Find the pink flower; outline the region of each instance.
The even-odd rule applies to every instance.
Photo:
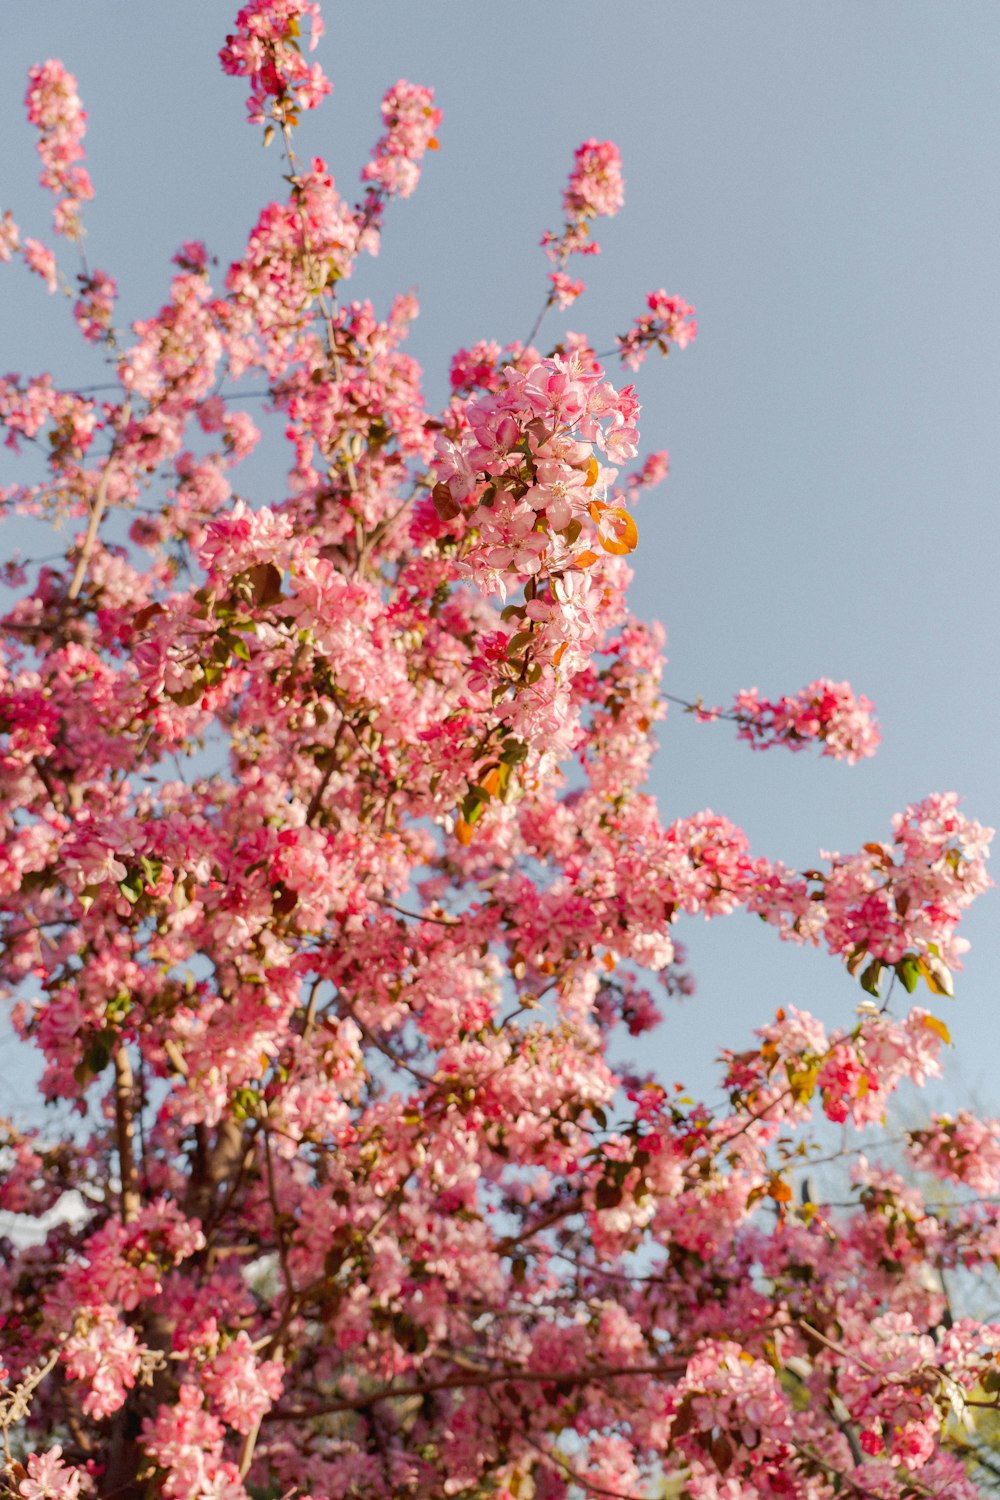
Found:
[[[24,1500],[77,1500],[85,1477],[80,1471],[63,1463],[61,1445],[55,1444],[43,1454],[33,1453],[26,1459],[27,1478],[21,1480],[18,1489]]]
[[[552,296],[561,310],[569,307],[585,290],[582,280],[573,280],[561,271],[550,273],[549,279],[553,286]]]
[[[637,318],[631,330],[617,339],[621,360],[629,369],[637,369],[644,360],[649,349],[655,346],[665,357],[671,345],[683,350],[696,337],[697,329],[693,308],[677,297],[670,296],[661,289],[650,293],[647,298],[648,312]]]
[[[51,249],[34,239],[28,238],[23,243],[23,254],[26,266],[46,282],[49,292],[54,293],[58,288],[58,278],[55,257]]]

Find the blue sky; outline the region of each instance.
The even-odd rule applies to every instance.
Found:
[[[995,80],[1000,70],[1000,11],[992,0],[729,4],[716,0],[633,0],[615,13],[591,0],[512,0],[502,8],[456,0],[343,0],[325,5],[328,32],[318,53],[336,92],[300,132],[302,152],[324,154],[347,197],[379,128],[378,99],[399,76],[434,87],[444,112],[440,152],[429,159],[416,197],[390,207],[381,258],[362,267],[350,290],[385,308],[394,291],[416,288],[424,311],[410,338],[432,398],[444,397],[450,351],[479,337],[524,337],[545,290],[540,231],[558,227],[560,195],[575,146],[589,136],[615,139],[625,160],[626,211],[598,231],[604,254],[584,267],[589,293],[546,331],[581,328],[605,349],[660,285],[697,305],[700,333],[695,346],[638,372],[644,449],[670,448],[672,478],[642,503],[633,607],[667,625],[669,691],[714,702],[753,684],[772,697],[826,674],[874,698],[885,738],[877,759],[852,769],[805,755],[753,755],[722,727],[670,714],[653,778],[665,819],[710,806],[746,827],[755,850],[795,865],[889,835],[891,813],[935,790],[959,790],[969,816],[1000,824],[997,612],[1000,325],[996,194],[1000,156]],[[227,0],[176,0],[171,6],[44,0],[0,19],[0,112],[5,144],[0,197],[27,233],[46,233],[49,213],[21,104],[28,65],[58,55],[77,76],[90,117],[87,154],[98,197],[87,211],[90,261],[118,276],[127,317],[154,312],[165,296],[171,255],[183,239],[203,238],[224,267],[238,252],[262,202],[280,192],[280,160],[243,121],[243,83],[223,77],[214,57],[237,8]],[[861,993],[830,958],[784,946],[757,922],[739,917],[683,929],[700,988],[643,1047],[665,1077],[709,1088],[719,1045],[744,1046],[753,1027],[790,1002],[845,1021]],[[1000,1050],[1000,898],[992,893],[973,912],[964,929],[974,944],[954,1002],[933,1001],[956,1037],[950,1102],[971,1091],[984,1107],[1000,1112],[994,1059]],[[51,370],[60,382],[100,380],[100,357],[68,336],[66,309],[17,267],[5,267],[0,323],[3,370]],[[260,501],[276,498],[281,470],[260,464],[244,482]],[[9,527],[3,552],[36,544]]]

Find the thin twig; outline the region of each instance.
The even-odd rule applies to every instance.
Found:
[[[108,491],[119,438],[131,418],[131,399],[127,398],[122,407],[118,421],[118,430],[100,478],[96,495],[91,508],[87,530],[67,596],[68,600],[75,600],[81,591],[107,503]]]
[[[427,922],[452,928],[464,925],[461,921],[456,919],[436,916],[425,913],[414,912],[400,906],[387,898],[382,898],[379,904],[394,911],[403,916],[413,920]]]

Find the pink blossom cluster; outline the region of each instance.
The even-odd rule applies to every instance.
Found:
[[[95,404],[71,393],[56,390],[49,375],[21,382],[15,375],[0,379],[0,418],[6,431],[5,445],[16,452],[21,438],[34,439],[44,430],[48,428],[48,441],[57,464],[80,458],[85,454],[94,438],[98,419]]]
[[[438,149],[436,133],[442,118],[441,110],[435,107],[433,90],[401,79],[385,93],[380,109],[387,129],[374,147],[371,159],[362,170],[362,181],[373,185],[374,190],[386,196],[410,197],[419,182],[420,162],[428,149]]]
[[[161,1405],[155,1418],[146,1420],[143,1432],[144,1447],[159,1469],[162,1492],[170,1500],[245,1500],[246,1493],[236,1464],[223,1457],[225,1430],[222,1424],[204,1408],[204,1398],[192,1383],[181,1384],[175,1405]]]
[[[29,121],[38,132],[37,149],[43,165],[41,184],[59,197],[54,213],[56,232],[78,240],[82,233],[79,217],[81,203],[93,197],[93,187],[87,169],[79,164],[84,154],[82,145],[87,119],[77,89],[77,79],[57,60],[51,59],[29,70],[29,83],[25,101]]]
[[[210,1403],[225,1423],[234,1430],[245,1435],[252,1432],[281,1394],[282,1384],[281,1364],[277,1360],[259,1360],[247,1333],[242,1330],[230,1342],[223,1344],[201,1369],[201,1383]]]
[[[858,1127],[879,1121],[884,1117],[887,1099],[905,1078],[923,1086],[928,1078],[941,1075],[941,1025],[922,1008],[915,1006],[901,1022],[884,1015],[866,1016],[856,1036],[842,1042],[834,1042],[820,1063],[817,1082],[827,1117],[839,1123],[848,1118]]]
[[[34,238],[25,238],[22,247],[22,254],[26,267],[45,282],[49,293],[58,291],[58,276],[57,265],[54,253],[50,248]]]
[[[917,1168],[943,1179],[967,1186],[975,1192],[984,1195],[995,1194],[1000,1186],[1000,1122],[995,1119],[979,1119],[966,1110],[961,1110],[954,1118],[945,1114],[934,1114],[926,1128],[909,1132],[908,1140],[910,1157]]]
[[[830,868],[795,876],[777,864],[759,866],[756,884],[749,898],[749,908],[775,926],[787,940],[825,945],[833,953],[843,956],[851,973],[861,973],[862,984],[876,994],[882,969],[889,966],[910,992],[922,977],[936,994],[952,994],[951,972],[959,970],[968,944],[956,931],[963,911],[992,884],[985,866],[993,831],[961,815],[956,794],[935,794],[893,816],[894,842],[870,842],[854,855],[824,854]]]
[[[669,453],[665,450],[658,450],[647,455],[639,469],[628,477],[628,489],[634,494],[644,489],[654,487],[662,482],[668,477],[670,465]]]
[[[817,1096],[826,1117],[839,1124],[849,1120],[859,1128],[883,1119],[890,1096],[904,1079],[920,1085],[941,1073],[940,1057],[945,1033],[940,1022],[921,1007],[913,1007],[902,1020],[864,1008],[860,1022],[852,1031],[829,1034],[818,1019],[794,1007],[780,1009],[774,1022],[756,1033],[763,1040],[758,1050],[728,1056],[727,1086],[758,1105],[766,1100],[776,1116],[807,1117]]]
[[[620,152],[611,140],[600,142],[591,137],[576,149],[573,168],[563,198],[563,207],[567,224],[574,224],[597,217],[611,217],[617,215],[624,205],[624,185]]]
[[[470,349],[461,348],[453,355],[450,366],[450,382],[452,391],[456,394],[466,394],[476,389],[489,390],[499,390],[500,380],[501,346],[493,340],[480,340]]]
[[[0,217],[0,262],[9,263],[13,256],[20,248],[20,232],[9,210],[5,210]]]
[[[589,237],[593,218],[616,216],[624,204],[624,186],[620,153],[612,141],[599,142],[593,138],[582,143],[575,152],[574,163],[563,197],[565,224],[560,235],[547,231],[540,241],[546,254],[558,267],[551,275],[547,307],[556,304],[561,308],[569,307],[586,289],[581,279],[573,280],[564,272],[568,257],[573,254],[593,255],[599,253],[600,245]]]
[[[940,964],[951,970],[959,969],[968,942],[955,933],[963,911],[991,885],[985,862],[993,831],[959,813],[957,794],[935,794],[893,816],[894,844],[872,844],[850,857],[832,856],[832,867],[823,884],[824,940],[833,952],[866,954],[889,965],[899,964],[909,952],[917,955],[932,981],[947,988],[947,978],[940,973]]]
[[[64,1347],[63,1360],[68,1377],[85,1385],[81,1406],[84,1413],[99,1419],[108,1417],[122,1406],[140,1371],[143,1351],[134,1329],[121,1321],[112,1307],[104,1305],[80,1309],[73,1333]]]
[[[84,338],[90,343],[99,343],[108,339],[112,331],[112,316],[117,293],[116,279],[102,271],[96,269],[81,276],[79,297],[74,306],[74,316]]]
[[[223,69],[227,74],[250,78],[250,93],[246,102],[250,123],[262,123],[268,116],[282,123],[295,124],[298,110],[312,110],[331,90],[331,84],[318,64],[309,64],[302,55],[300,41],[302,21],[308,19],[310,29],[309,49],[314,50],[323,33],[324,25],[318,0],[249,0],[236,17],[234,32],[228,36],[219,54]]]
[[[620,356],[627,368],[635,370],[641,365],[650,349],[655,347],[662,355],[667,356],[671,345],[683,349],[696,338],[697,324],[694,317],[695,309],[679,298],[659,289],[648,294],[647,301],[648,312],[637,317],[631,329],[617,339]]]
[[[552,285],[552,295],[557,306],[563,310],[572,305],[585,289],[583,281],[579,279],[574,280],[561,270],[550,273],[549,279]]]
[[[288,202],[267,204],[251,231],[244,255],[230,266],[225,282],[230,298],[219,330],[231,365],[241,372],[257,363],[263,348],[265,369],[278,373],[287,363],[289,350],[297,347],[318,296],[325,291],[326,283],[349,276],[361,242],[359,226],[354,214],[341,197],[323,158],[314,157],[307,168],[300,169]]]
[[[506,596],[511,588],[531,579],[532,597],[513,608],[509,638],[497,643],[509,664],[507,677],[518,702],[512,723],[519,734],[569,747],[575,734],[574,717],[552,711],[558,675],[577,668],[596,635],[603,596],[598,573],[586,574],[598,561],[597,548],[612,557],[631,551],[636,541],[635,525],[627,511],[604,499],[614,469],[605,470],[598,454],[619,462],[635,454],[637,406],[631,387],[617,391],[578,357],[556,358],[523,367],[505,366],[501,388],[463,406],[463,435],[439,442],[434,530],[459,525],[466,538],[461,565],[484,592]]]
[[[823,744],[822,754],[854,764],[857,760],[875,754],[881,737],[872,714],[873,703],[862,695],[855,695],[848,682],[836,683],[828,679],[817,679],[792,696],[783,696],[774,702],[762,698],[756,687],[736,693],[731,714],[739,724],[738,735],[755,749],[767,749],[779,744],[793,750],[801,750],[817,740]],[[704,709],[699,717],[715,717],[722,711]]]
[[[691,1464],[689,1493],[700,1500],[726,1495],[726,1489],[717,1488],[717,1478],[734,1466],[744,1479],[736,1493],[742,1495],[774,1493],[767,1481],[773,1471],[788,1467],[794,1430],[792,1411],[773,1368],[731,1341],[708,1342],[694,1354],[670,1396],[669,1412],[672,1444]]]
[[[854,1420],[861,1426],[861,1443],[865,1451],[875,1456],[887,1448],[891,1463],[912,1472],[921,1470],[934,1455],[941,1419],[934,1397],[934,1386],[926,1381],[926,1372],[935,1366],[937,1352],[933,1339],[916,1326],[911,1314],[894,1312],[884,1314],[873,1321],[860,1338],[857,1359],[845,1363],[838,1377],[838,1389]]]

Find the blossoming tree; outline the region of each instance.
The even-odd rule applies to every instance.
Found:
[[[938,1073],[946,1026],[908,994],[951,994],[961,910],[985,889],[988,834],[946,794],[909,807],[862,849],[799,874],[751,852],[741,831],[710,811],[664,823],[643,786],[660,714],[660,635],[626,609],[636,501],[666,474],[666,454],[639,455],[637,394],[576,334],[560,346],[481,343],[455,354],[447,407],[430,412],[403,342],[417,305],[402,295],[384,318],[341,288],[379,239],[388,200],[412,193],[440,122],[430,90],[400,80],[382,100],[383,128],[352,204],[320,159],[299,160],[293,132],[331,86],[311,54],[322,28],[315,0],[249,0],[220,52],[224,72],[249,81],[249,119],[284,156],[285,192],[264,208],[220,287],[201,243],[182,245],[167,304],[125,333],[116,328],[114,277],[83,262],[73,289],[52,248],[3,219],[0,252],[69,297],[78,335],[104,353],[117,384],[109,399],[32,376],[0,381],[0,414],[9,447],[41,449],[46,472],[2,492],[6,511],[74,522],[62,564],[6,571],[16,596],[0,624],[2,972],[19,1036],[42,1054],[42,1098],[77,1101],[79,1127],[60,1137],[39,1121],[3,1122],[0,1205],[25,1225],[0,1274],[1,1425],[7,1490],[28,1500],[105,1496],[517,1497],[644,1496],[653,1484],[694,1497],[973,1497],[974,1410],[995,1402],[1000,1327],[954,1316],[948,1284],[996,1263],[1000,1126],[967,1113],[932,1119],[908,1138],[913,1169],[955,1187],[932,1205],[903,1177],[858,1157],[847,1207],[814,1200],[803,1177],[814,1119],[859,1130],[882,1117],[896,1085]],[[824,946],[864,987],[857,1011],[831,1032],[804,1011],[779,1012],[748,1051],[723,1055],[724,1108],[709,1108],[613,1063],[616,1030],[639,1036],[660,1018],[650,986],[688,988],[673,934],[684,918],[746,909],[774,927],[776,938]],[[870,703],[823,679],[774,702],[743,690],[728,709],[690,705],[701,719],[729,718],[753,747],[810,748],[851,762],[876,748]],[[62,240],[82,246],[84,114],[72,75],[54,60],[32,69],[26,102]],[[592,139],[577,150],[558,231],[547,234],[548,305],[569,306],[583,288],[568,268],[595,250],[593,223],[623,203],[618,151]],[[248,381],[264,386],[291,443],[287,492],[250,505],[232,487],[259,434],[239,395]],[[626,368],[694,338],[692,308],[656,290],[616,351]],[[196,753],[207,743],[228,751],[227,773],[203,775]]]

